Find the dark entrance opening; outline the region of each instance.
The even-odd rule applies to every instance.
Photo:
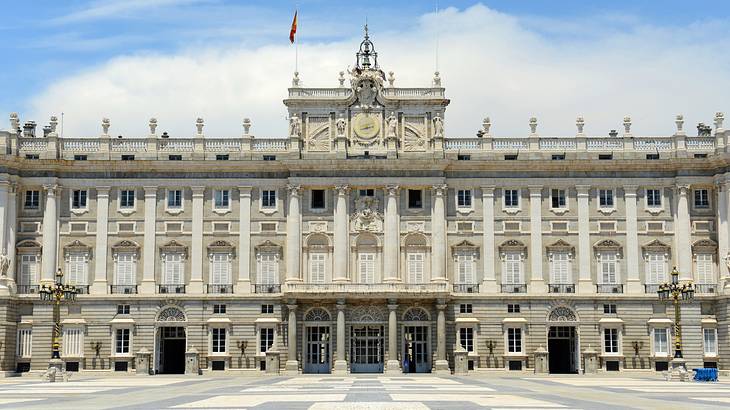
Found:
[[[164,327],[160,329],[160,344],[159,351],[160,355],[159,366],[159,373],[166,374],[183,374],[185,370],[185,361],[186,339],[184,327]]]
[[[576,345],[575,328],[570,326],[553,326],[549,328],[548,341],[549,363],[549,372],[555,374],[577,373],[576,358]]]

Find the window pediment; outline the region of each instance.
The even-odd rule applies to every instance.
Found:
[[[618,252],[620,251],[622,247],[620,243],[610,239],[605,239],[607,240],[602,240],[594,244],[594,248],[598,251],[610,251],[612,250]]]
[[[182,254],[183,258],[187,258],[187,247],[181,244],[174,240],[171,241],[164,245],[160,247],[160,255],[164,258],[166,254]]]
[[[29,239],[21,241],[16,245],[16,249],[18,253],[26,253],[24,254],[32,253],[36,253],[40,254],[42,249],[41,244],[35,241]]]
[[[275,243],[267,239],[266,241],[256,246],[255,247],[256,253],[260,254],[261,253],[272,253],[280,255],[282,251],[281,245]]]
[[[717,246],[718,246],[716,242],[710,239],[702,239],[694,242],[692,246],[693,252],[694,254],[701,253],[713,253],[717,250]]]
[[[526,256],[526,252],[527,248],[525,244],[520,241],[516,240],[507,240],[500,245],[499,248],[500,255],[504,258],[504,254],[510,252],[517,252],[521,254],[523,258]]]
[[[230,242],[219,240],[208,245],[208,249],[209,255],[215,253],[226,253],[232,256],[234,252],[234,246]]]
[[[669,253],[670,249],[670,246],[656,239],[641,246],[644,252],[656,252]]]
[[[74,240],[73,242],[69,244],[64,247],[64,255],[67,257],[69,254],[76,253],[84,254],[88,260],[91,256],[91,247],[83,243],[78,240]]]
[[[123,240],[118,242],[112,246],[112,250],[114,254],[119,253],[123,253],[127,252],[136,254],[139,252],[140,246],[136,243],[130,240]]]
[[[560,252],[564,252],[568,253],[571,258],[575,254],[575,250],[574,246],[563,240],[559,239],[546,247],[547,253],[549,255]]]

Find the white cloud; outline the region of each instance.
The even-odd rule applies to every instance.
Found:
[[[170,6],[177,6],[198,3],[203,0],[98,0],[88,3],[86,6],[66,15],[57,18],[52,21],[55,23],[74,23],[105,18],[118,18],[121,14],[137,12],[147,9],[152,9]]]
[[[713,21],[687,27],[655,27],[623,18],[619,29],[606,30],[603,26],[611,24],[611,18],[596,23],[557,22],[548,29],[534,26],[551,24],[550,20],[525,20],[478,5],[465,10],[449,9],[423,16],[413,30],[372,33],[382,68],[396,74],[396,86],[428,86],[433,75],[435,31],[439,26],[439,66],[451,105],[446,112],[447,136],[472,136],[485,115],[491,116],[495,135],[526,135],[529,116],[537,116],[541,135],[573,135],[576,114],[585,116],[587,133],[606,134],[609,129],[620,129],[623,115],[632,114],[635,134],[652,135],[672,133],[674,114],[684,113],[689,130],[698,122],[710,122],[715,111],[730,111],[727,86],[730,82],[730,61],[723,49],[729,38],[727,26]],[[168,131],[173,135],[193,135],[195,118],[206,118],[206,136],[239,136],[243,117],[250,117],[254,125],[252,131],[258,136],[282,136],[287,130],[283,103],[294,66],[294,48],[282,44],[255,48],[226,49],[214,46],[181,51],[178,55],[128,55],[57,81],[32,101],[32,116],[37,120],[65,112],[65,135],[98,135],[102,116],[111,118],[113,134],[146,135],[148,119],[153,116],[159,119],[159,131]],[[354,62],[354,53],[361,39],[355,37],[344,41],[302,44],[299,50],[299,70],[306,86],[336,86],[338,72]]]

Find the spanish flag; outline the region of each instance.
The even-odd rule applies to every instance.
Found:
[[[297,16],[298,12],[299,11],[295,10],[295,14],[292,22],[289,37],[290,43],[294,43],[295,41],[295,36],[297,29]]]

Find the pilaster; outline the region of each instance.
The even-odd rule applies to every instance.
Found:
[[[434,282],[447,282],[445,267],[446,263],[446,221],[444,197],[447,195],[447,185],[441,184],[432,186],[432,192],[433,208],[431,220],[432,240],[432,253],[431,280]]]
[[[156,292],[155,287],[155,273],[157,264],[156,251],[156,214],[157,192],[158,188],[155,186],[144,186],[144,231],[143,254],[144,261],[143,266],[143,276],[140,289],[140,293],[145,294],[153,294]]]
[[[238,277],[236,285],[235,293],[251,293],[251,277],[250,275],[251,263],[251,194],[252,188],[249,186],[239,186],[239,232],[238,267]]]
[[[482,252],[483,256],[482,260],[483,264],[483,279],[480,293],[496,293],[500,290],[496,282],[495,265],[496,258],[495,251],[495,241],[494,230],[495,226],[494,217],[494,186],[484,186],[480,188],[482,192],[483,216],[483,247]]]
[[[203,257],[204,253],[203,244],[204,206],[204,200],[205,186],[192,186],[192,226],[191,259],[191,276],[188,288],[190,293],[203,293],[203,281],[202,277],[203,265]]]
[[[348,269],[349,243],[348,210],[349,194],[350,188],[346,185],[340,185],[335,187],[334,191],[336,196],[335,200],[334,219],[334,260],[332,277],[334,282],[345,282],[349,280]]]
[[[297,358],[297,323],[296,314],[297,304],[287,304],[288,312],[288,357],[285,366],[285,370],[287,374],[299,374],[299,364]]]
[[[691,187],[687,184],[680,184],[676,186],[677,204],[675,218],[675,238],[677,250],[679,277],[679,281],[689,281],[693,279],[692,267],[691,232],[688,199],[688,192]]]
[[[445,312],[446,304],[444,300],[438,300],[436,305],[437,311],[437,351],[436,360],[434,365],[433,372],[438,375],[446,375],[450,374],[449,364],[446,358],[446,333]]]
[[[627,288],[626,293],[633,294],[641,294],[643,291],[639,273],[639,257],[638,234],[637,209],[637,191],[638,187],[634,185],[623,185],[626,213],[626,243],[625,252],[627,272],[626,277]]]
[[[717,207],[717,228],[718,246],[719,284],[721,289],[723,289],[725,294],[730,293],[730,272],[728,268],[728,255],[730,252],[730,211],[728,208],[730,205],[730,181],[721,181],[716,185],[718,194]]]
[[[399,191],[399,187],[395,185],[389,185],[385,187],[384,245],[383,249],[384,263],[384,282],[397,282],[401,281],[399,274],[399,262],[400,246],[399,239],[400,235],[399,230],[398,199]]]
[[[547,286],[543,277],[542,266],[543,261],[542,257],[543,253],[542,244],[542,219],[541,215],[542,197],[542,186],[533,185],[529,186],[530,206],[530,256],[531,266],[530,287],[532,293],[547,293]]]
[[[93,283],[90,288],[91,294],[106,294],[109,290],[107,277],[108,243],[108,221],[109,195],[110,187],[106,186],[98,186],[96,189],[96,210],[97,214],[96,225],[96,240],[94,256],[95,266]]]
[[[57,260],[58,214],[57,201],[57,197],[59,190],[59,186],[55,184],[48,184],[43,186],[46,195],[46,199],[43,218],[43,230],[42,241],[43,251],[41,277],[40,285],[51,285],[55,280],[55,276]]]
[[[348,366],[345,354],[345,310],[346,306],[344,300],[338,300],[336,306],[337,311],[336,336],[336,357],[332,374],[335,375],[346,375],[348,372]]]
[[[399,350],[398,346],[397,329],[397,305],[395,300],[389,300],[388,305],[389,312],[388,323],[388,358],[385,371],[386,374],[395,375],[401,374],[402,372],[397,354]]]
[[[301,206],[300,202],[301,190],[301,186],[289,184],[287,188],[289,194],[289,198],[287,220],[287,226],[286,251],[286,282],[301,282],[300,270],[301,234]]]
[[[576,185],[577,192],[578,212],[578,262],[579,270],[578,293],[582,294],[595,293],[596,289],[593,283],[591,273],[591,250],[589,230],[590,194],[590,186],[586,185]]]

